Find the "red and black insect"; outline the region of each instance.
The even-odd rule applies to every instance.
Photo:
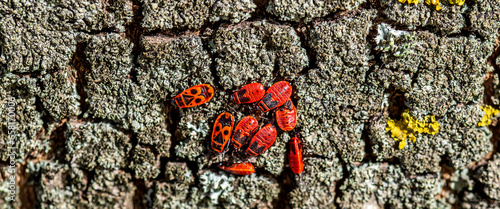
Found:
[[[288,157],[290,168],[294,174],[299,174],[303,171],[304,167],[302,152],[302,145],[297,135],[294,138],[293,136],[289,142],[290,150]]]
[[[189,88],[183,91],[179,94],[174,97],[173,99],[178,107],[181,108],[187,108],[192,107],[203,104],[209,101],[214,95],[214,89],[211,85],[207,84],[201,84]]]
[[[261,111],[266,112],[282,105],[289,99],[292,93],[292,86],[286,81],[281,81],[274,84],[267,90],[265,95],[262,100],[258,103],[258,107],[259,107]]]
[[[241,120],[240,121],[235,128],[234,134],[233,134],[231,142],[235,148],[241,148],[256,131],[258,128],[258,122],[254,117],[250,116],[246,116]]]
[[[219,168],[225,171],[238,175],[248,175],[254,173],[255,173],[255,169],[253,165],[250,163],[237,163],[227,166],[223,165],[219,166]]]
[[[211,141],[211,146],[214,151],[221,153],[229,142],[231,134],[233,129],[234,123],[234,118],[230,113],[226,112],[219,114],[214,124]]]
[[[278,108],[276,112],[276,117],[278,126],[284,131],[289,131],[294,129],[296,125],[297,121],[297,114],[296,109],[291,100],[292,99],[288,99],[284,105]]]
[[[269,148],[275,141],[277,136],[277,132],[275,126],[274,128],[271,124],[267,124],[255,134],[251,141],[249,146],[246,151],[247,154],[251,156],[255,156],[260,154]]]
[[[239,90],[236,92],[231,96],[231,100],[233,100],[233,102],[237,104],[246,103],[253,103],[259,101],[264,96],[265,92],[264,86],[262,84],[258,83],[252,83],[244,86]]]

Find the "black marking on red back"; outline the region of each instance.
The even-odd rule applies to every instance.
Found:
[[[218,134],[213,140],[215,142],[220,143],[218,144],[223,144],[223,141],[222,134]]]
[[[287,100],[287,102],[282,106],[284,106],[289,110],[293,110],[293,105],[291,101],[292,100]]]
[[[234,133],[233,138],[235,140],[241,144],[243,144],[243,142],[245,138],[241,137],[241,130],[238,130]]]
[[[259,146],[259,142],[257,141],[256,141],[250,145],[249,149],[253,151],[258,154],[264,151],[265,146]]]
[[[177,97],[173,98],[177,101],[177,105],[178,104],[181,106],[186,105],[183,101],[181,97]]]
[[[219,150],[223,150],[222,149],[221,145],[213,143],[212,144],[212,148],[217,151]]]
[[[201,95],[205,97],[205,98],[209,98],[211,96],[209,92],[208,91],[208,87],[206,86],[202,86],[201,88],[202,92],[199,94]]]
[[[194,98],[194,96],[189,95],[181,94],[182,98],[185,102],[185,104],[190,104],[191,102]]]
[[[232,125],[233,121],[230,115],[226,114],[224,114],[224,116],[223,114],[219,120],[219,124],[220,122],[224,128],[224,126],[228,126],[230,127]]]
[[[278,108],[279,111],[283,111],[285,109],[285,105],[283,105]]]
[[[294,144],[293,142],[289,144],[291,145],[290,149],[294,155],[297,155],[295,147],[295,142]]]
[[[278,101],[274,101],[272,100],[273,94],[271,93],[267,93],[262,100],[262,103],[260,103],[259,102],[259,106],[262,110],[266,110],[275,108],[279,103]],[[267,107],[262,107],[260,104],[264,103],[263,104],[267,105],[265,106]]]
[[[244,97],[244,95],[247,91],[246,89],[242,89],[237,92],[237,96],[240,102],[240,103],[244,103],[250,101],[250,99],[246,97]]]

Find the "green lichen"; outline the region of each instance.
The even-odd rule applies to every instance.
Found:
[[[440,37],[426,31],[416,32],[410,44],[414,46],[405,57],[395,57],[391,51],[381,53],[380,57],[384,65],[377,71],[380,80],[380,84],[387,88],[391,85],[404,93],[404,103],[414,116],[421,117],[428,115],[443,116],[456,103],[477,103],[483,98],[484,90],[482,84],[487,73],[494,69],[485,63],[493,50],[493,43],[487,40],[483,41],[473,36],[467,37]],[[404,38],[394,36],[395,43],[405,43]],[[383,37],[384,31],[377,35]],[[381,43],[380,48],[386,47]]]
[[[395,57],[404,57],[409,54],[413,53],[413,51],[416,46],[415,39],[416,41],[415,32],[412,33],[404,31],[396,30],[384,23],[378,25],[378,34],[376,38],[375,36],[375,41],[377,45],[375,49],[383,52],[387,54],[391,53]]]
[[[457,5],[444,4],[440,4],[438,0],[426,0],[425,3],[414,4],[414,5],[399,3],[403,0],[381,0],[381,5],[383,9],[383,13],[391,20],[396,22],[399,24],[407,26],[410,30],[414,30],[418,27],[433,26],[430,30],[437,33],[446,34],[459,34],[463,28],[467,27],[466,20],[467,18],[466,7],[462,7]]]
[[[96,35],[91,37],[85,50],[86,59],[90,65],[89,73],[85,73],[85,78],[88,84],[85,88],[88,97],[86,101],[89,107],[83,117],[92,118],[98,118],[112,121],[118,124],[121,128],[132,131],[137,134],[138,141],[142,144],[154,145],[160,155],[169,157],[170,139],[171,135],[168,131],[168,127],[164,115],[166,97],[155,94],[154,89],[146,85],[139,85],[131,79],[133,73],[132,54],[132,50],[133,44],[127,39],[116,33],[108,33]],[[153,78],[147,77],[140,77],[144,71],[136,69],[141,84],[152,83]]]
[[[16,176],[16,172],[15,168],[11,167],[8,165],[0,168],[0,173],[2,177],[0,179],[0,208],[5,209],[21,208],[20,187],[16,185],[16,180],[19,180],[19,176]],[[20,165],[15,165],[18,166]]]
[[[209,16],[210,15],[209,10],[215,1],[216,0],[204,0],[196,2],[181,2],[169,0],[142,0],[144,11],[144,18],[141,24],[145,28],[151,30],[158,29],[162,29],[164,30],[174,28],[200,28]]]
[[[348,167],[350,175],[340,187],[341,194],[336,200],[342,208],[380,207],[386,205],[390,205],[396,208],[441,208],[445,206],[434,197],[440,193],[443,183],[437,175],[405,176],[400,167],[381,163],[367,163],[358,167],[352,165]]]
[[[76,49],[77,42],[85,35],[81,31],[89,32],[109,28],[115,28],[119,31],[123,32],[127,23],[131,22],[133,14],[130,2],[123,0],[108,2],[101,2],[97,0],[73,1],[31,1],[14,2],[3,1],[0,7],[0,33],[4,34],[1,42],[3,46],[2,63],[6,65],[8,72],[19,72],[23,73],[41,71],[47,71],[55,68],[59,70],[65,69],[68,65]]]
[[[232,176],[228,176],[222,173],[224,172],[214,173],[209,171],[201,174],[200,177],[200,192],[209,200],[211,204],[218,204],[225,207],[234,206],[242,208],[249,208],[253,205],[258,208],[271,207],[271,202],[278,197],[279,191],[277,182],[264,176],[258,176],[254,174],[238,178]]]
[[[152,151],[152,149],[144,147],[137,145],[133,150],[131,154],[132,158],[129,166],[134,172],[134,177],[144,179],[149,179],[156,178],[160,172],[160,164],[159,159]]]
[[[47,74],[40,79],[41,83],[40,88],[42,89],[39,95],[44,108],[50,115],[54,120],[59,120],[63,118],[75,117],[81,113],[80,108],[80,95],[78,95],[76,87],[76,71],[70,68],[63,71],[56,72],[52,74]]]
[[[134,196],[136,188],[132,180],[132,176],[128,173],[124,171],[120,170],[115,170],[97,169],[94,177],[90,182],[88,186],[87,193],[88,202],[84,202],[83,207],[92,208],[112,207],[117,208],[131,208],[134,203]]]
[[[81,195],[82,191],[78,191],[84,188],[85,183],[80,180],[85,179],[81,170],[77,168],[72,169],[66,164],[61,164],[56,162],[46,161],[42,161],[35,164],[31,164],[29,172],[30,179],[34,187],[34,191],[36,195],[36,204],[41,208],[76,208],[77,202],[76,197]]]
[[[29,179],[29,183],[33,188],[35,198],[34,207],[41,208],[104,208],[108,207],[113,208],[132,208],[134,204],[132,200],[136,189],[132,181],[131,175],[121,170],[96,169],[92,175],[76,166],[60,163],[56,161],[47,161],[43,160],[29,165],[27,171]]]
[[[197,202],[193,201],[188,201],[196,198],[189,194],[193,194],[193,191],[197,191],[197,187],[191,189],[189,185],[182,183],[173,183],[159,182],[155,182],[151,189],[152,193],[150,199],[152,199],[152,204],[153,208],[160,208],[164,209],[175,208],[184,208],[188,209],[193,208],[197,208]]]
[[[67,123],[66,142],[66,148],[67,152],[66,159],[73,164],[78,165],[89,170],[92,170],[97,167],[100,167],[108,169],[116,169],[125,168],[127,164],[127,159],[132,146],[129,136],[114,128],[110,124],[104,123],[83,123],[76,121],[71,121]]]
[[[305,167],[303,172],[299,175],[294,175],[295,182],[297,183],[297,187],[292,190],[288,195],[288,197],[293,208],[312,208],[316,207],[323,208],[330,208],[335,206],[335,191],[333,188],[337,188],[337,181],[343,178],[343,169],[339,159],[337,158],[329,159],[331,158],[323,158],[305,157],[304,159]]]
[[[364,10],[356,15],[342,18],[336,21],[323,21],[313,27],[309,35],[310,39],[309,44],[312,50],[316,53],[319,69],[329,69],[334,67],[343,67],[366,66],[369,58],[370,49],[369,44],[366,40],[366,37],[372,24],[371,21],[376,17],[377,11],[375,10]]]
[[[37,110],[37,99],[36,95],[40,93],[40,89],[37,85],[37,79],[28,77],[23,77],[9,73],[0,78],[0,155],[0,160],[5,161],[10,161],[9,153],[15,152],[15,162],[23,162],[29,153],[37,149],[43,152],[48,152],[50,149],[50,141],[41,139],[44,135],[37,136],[43,129],[42,113]],[[9,125],[11,128],[9,131]]]
[[[480,0],[474,0],[475,3],[471,5],[470,14],[469,12],[467,16],[471,23],[471,27],[472,31],[478,32],[482,36],[492,41],[496,39],[499,35],[498,31],[500,27],[500,21],[497,20],[500,18],[500,1]]]
[[[286,79],[291,79],[308,65],[308,58],[305,49],[301,47],[301,42],[299,37],[295,32],[293,27],[269,23],[265,21],[243,23],[235,26],[220,28],[216,33],[214,39],[210,41],[210,45],[212,52],[215,56],[216,68],[217,74],[220,79],[220,84],[226,89],[236,89],[252,81],[257,80],[267,86],[271,84],[272,79],[274,79],[273,70],[278,69],[278,75]]]
[[[315,18],[327,16],[327,15],[338,11],[347,10],[354,10],[358,8],[362,4],[366,2],[365,0],[336,0],[332,1],[320,0],[312,2],[304,1],[282,0],[272,0],[268,3],[266,11],[283,21],[306,22],[310,22]]]
[[[152,30],[159,29],[166,30],[174,28],[181,29],[185,28],[192,29],[198,29],[202,27],[204,23],[208,21],[213,22],[225,20],[235,23],[243,21],[250,18],[250,14],[257,8],[253,1],[245,0],[204,0],[192,2],[188,2],[169,0],[141,0],[144,18],[141,24],[147,30]]]
[[[168,181],[174,181],[181,182],[187,184],[193,184],[195,180],[192,172],[186,164],[187,163],[172,162],[168,162],[165,167],[165,179]]]
[[[168,162],[165,168],[165,179],[169,182],[161,182],[155,181],[151,189],[151,193],[146,194],[148,198],[152,200],[152,204],[154,208],[196,208],[198,198],[193,196],[197,192],[197,187],[192,187],[195,181],[193,173],[188,167],[186,163],[176,162]]]
[[[159,36],[145,36],[141,38],[140,43],[142,50],[138,58],[139,67],[138,72],[137,79],[142,87],[144,87],[154,100],[163,100],[167,97],[172,97],[179,92],[192,86],[204,83],[213,84],[213,79],[211,75],[210,68],[212,61],[207,51],[203,48],[203,44],[200,37],[194,36],[179,37],[175,38]]]
[[[167,182],[169,183],[159,182],[155,183],[153,191],[154,208],[214,208],[218,207],[229,208],[268,208],[272,206],[271,204],[278,196],[279,191],[277,182],[269,178],[253,174],[248,176],[238,177],[231,175],[227,175],[223,172],[214,172],[205,170],[200,172],[199,180],[199,184],[194,187],[190,187],[183,181]]]
[[[222,20],[230,21],[232,23],[238,23],[250,18],[252,12],[254,12],[257,7],[253,1],[249,0],[218,0],[213,6],[209,20],[211,22],[216,22]]]
[[[138,143],[146,145],[153,145],[161,157],[170,157],[170,151],[172,135],[169,131],[169,127],[164,121],[157,126],[153,126],[155,127],[148,128],[144,131],[138,132],[137,135]]]
[[[490,198],[499,201],[500,199],[500,183],[499,185],[500,179],[500,154],[496,154],[495,156],[494,154],[494,159],[487,164],[479,168],[474,176],[481,184],[486,195]]]
[[[365,154],[364,150],[365,142],[362,138],[364,123],[368,116],[376,112],[382,108],[383,88],[372,81],[374,74],[367,75],[370,50],[370,45],[367,40],[372,21],[376,14],[376,10],[365,10],[355,15],[343,17],[337,20],[320,22],[312,28],[309,35],[310,39],[308,43],[316,57],[318,68],[309,70],[305,76],[301,76],[295,81],[297,98],[301,98],[297,102],[298,120],[297,127],[301,128],[304,143],[308,145],[304,147],[304,154],[315,154],[333,159],[335,153],[340,153],[346,162],[361,162]]]
[[[467,209],[474,209],[478,208],[491,209],[500,208],[500,204],[497,200],[497,202],[493,202],[489,199],[476,192],[470,191],[468,191],[463,193],[462,197],[460,200],[459,204],[458,204],[460,208]]]

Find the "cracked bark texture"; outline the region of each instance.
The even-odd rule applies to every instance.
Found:
[[[486,105],[500,106],[499,55],[500,1],[479,0],[467,1],[461,7],[442,0],[440,12],[422,1],[417,5],[401,3],[397,0],[263,1],[239,0],[210,0],[188,1],[166,0],[41,0],[0,1],[0,208],[342,208],[500,208],[499,126],[495,117],[491,126],[479,128],[478,123],[485,114],[480,107]],[[259,114],[252,105],[233,105],[229,97],[240,86],[257,81],[268,87],[278,80],[288,80],[294,87],[292,98],[298,110],[297,130],[301,133],[304,149],[305,171],[299,175],[292,174],[287,163],[289,133],[279,132],[276,143],[262,155],[242,160],[254,163],[258,172],[248,176],[236,176],[217,169],[220,162],[240,161],[229,154],[217,155],[208,147],[214,119],[223,111],[232,111],[237,121],[248,115],[255,115],[261,125],[272,120],[274,114]],[[398,144],[385,129],[389,118],[397,118],[406,108],[417,120],[434,114],[441,130],[435,135],[420,134],[403,149],[398,149]],[[181,110],[172,105],[171,98],[184,89],[202,83],[211,84],[217,90],[214,98],[204,105]],[[16,127],[14,144],[10,144],[9,126],[14,122]],[[9,102],[15,102],[15,118],[9,118]]]

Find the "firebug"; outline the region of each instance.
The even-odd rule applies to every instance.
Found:
[[[302,152],[302,145],[297,135],[294,138],[293,136],[289,142],[290,150],[288,157],[290,168],[294,174],[299,174],[303,171],[304,167]]]
[[[223,165],[219,166],[219,168],[225,171],[238,175],[248,175],[254,173],[255,173],[255,169],[253,165],[250,163],[237,163],[227,166]]]
[[[231,100],[233,100],[233,102],[237,104],[246,103],[253,103],[259,101],[264,96],[265,92],[264,86],[262,84],[258,83],[251,83],[244,86],[236,92],[231,96]]]
[[[207,84],[201,84],[189,88],[183,91],[179,94],[174,97],[173,99],[178,107],[181,108],[187,108],[192,107],[203,104],[209,101],[214,95],[214,89],[211,85]]]
[[[284,104],[290,97],[292,93],[292,86],[286,81],[281,81],[274,84],[267,90],[265,95],[262,100],[258,103],[258,106],[262,112],[267,112]]]
[[[295,128],[295,126],[297,122],[297,114],[296,109],[291,100],[292,99],[288,99],[285,103],[285,104],[278,108],[276,112],[276,118],[278,126],[284,131],[289,131]]]
[[[267,124],[254,135],[251,141],[249,146],[246,151],[247,154],[251,156],[255,156],[260,154],[269,148],[275,141],[277,136],[277,132],[275,126],[274,128],[271,124]]]
[[[221,153],[224,149],[228,143],[233,129],[234,123],[234,118],[230,113],[226,112],[224,112],[219,115],[215,121],[212,133],[211,142],[211,146],[214,151]]]
[[[250,138],[257,130],[258,128],[258,122],[254,117],[250,116],[247,116],[242,119],[239,122],[235,128],[232,138],[231,142],[235,148],[241,148]]]

